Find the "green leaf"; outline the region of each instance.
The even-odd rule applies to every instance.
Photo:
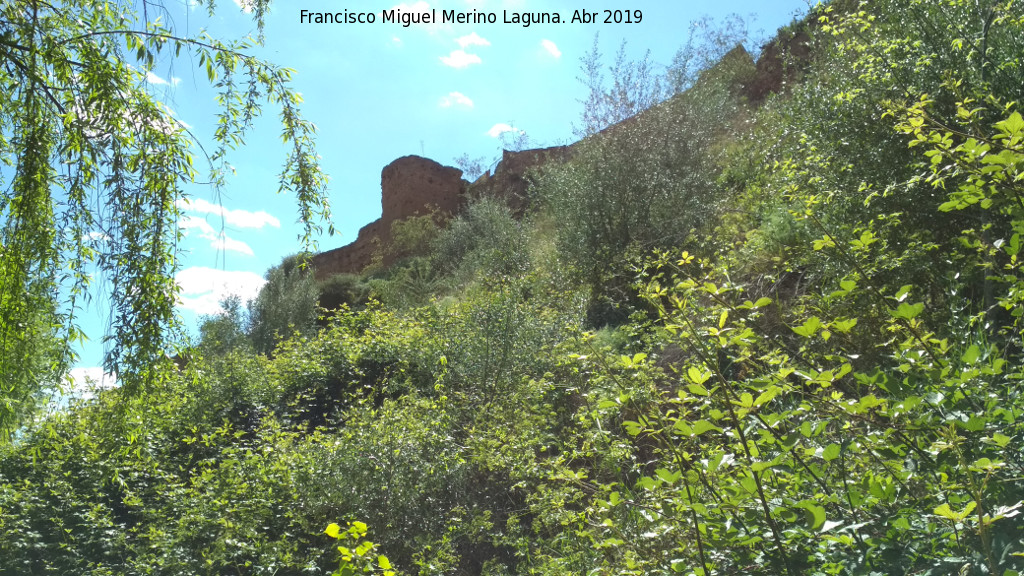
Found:
[[[941,517],[948,519],[954,522],[961,522],[976,508],[977,504],[976,502],[972,501],[962,510],[958,512],[952,510],[948,504],[943,504],[934,509],[934,514]]]
[[[807,511],[809,524],[811,525],[811,529],[817,530],[825,524],[826,518],[826,511],[822,506],[812,501],[806,500],[796,505]]]
[[[913,288],[913,285],[903,285],[897,292],[894,297],[897,302],[901,302],[906,299],[909,294]]]
[[[918,316],[924,310],[924,303],[909,304],[903,301],[899,306],[892,314],[895,317],[909,320]]]
[[[340,527],[337,523],[332,523],[326,528],[325,533],[332,538],[338,539],[340,532]]]
[[[682,435],[686,437],[692,437],[694,434],[692,427],[683,419],[678,419],[673,423],[673,428],[677,431]]]
[[[670,471],[664,468],[660,468],[655,471],[657,476],[667,484],[672,484],[681,478],[682,474],[680,471]]]
[[[724,430],[705,420],[700,420],[692,423],[692,428],[694,435],[699,435],[711,431],[721,432]]]
[[[835,330],[842,333],[846,333],[850,331],[857,323],[857,319],[848,319],[844,320],[836,320],[831,323],[831,327]]]
[[[832,443],[825,448],[822,453],[822,458],[827,461],[831,461],[839,457],[841,452],[841,446],[836,443]]]
[[[965,364],[973,364],[977,361],[981,354],[980,349],[977,345],[971,345],[968,349],[963,355],[961,359]]]
[[[711,372],[705,372],[693,366],[690,366],[687,371],[687,375],[692,382],[697,385],[703,385],[711,376]],[[707,395],[706,393],[702,395]]]
[[[782,390],[779,386],[772,385],[758,396],[754,401],[754,406],[761,406],[778,396]]]
[[[864,231],[861,235],[859,239],[852,240],[850,243],[852,247],[860,249],[866,248],[872,244],[878,241],[878,240],[871,231]]]
[[[811,437],[813,431],[812,426],[810,422],[805,420],[800,427],[800,431],[803,436],[807,437]]]
[[[1021,244],[1021,239],[1020,234],[1014,234],[1006,245],[1004,251],[1010,256],[1016,256],[1020,252]]]
[[[1011,439],[1010,437],[996,431],[991,438],[991,442],[1002,448],[1007,446]]]
[[[973,463],[969,468],[970,470],[978,472],[985,472],[991,474],[996,472],[1001,468],[1005,467],[1005,463],[998,460],[994,461],[988,458],[980,458]]]
[[[1005,135],[1009,137],[1020,135],[1023,130],[1024,132],[1024,119],[1019,112],[1014,112],[1010,117],[995,124],[996,128],[1000,130]]]
[[[831,248],[835,247],[835,242],[827,235],[813,241],[813,248],[815,251],[819,251],[827,247]]]
[[[821,320],[817,317],[812,317],[806,320],[802,326],[791,329],[797,334],[808,338],[814,335],[821,326]]]
[[[692,394],[700,396],[709,396],[710,392],[703,386],[699,384],[688,384],[688,389]]]
[[[632,436],[637,436],[643,431],[643,427],[638,422],[632,421],[624,421],[623,424],[628,434]]]
[[[378,562],[378,566],[382,569],[387,570],[393,568],[388,558],[384,555],[380,555],[377,560]]]

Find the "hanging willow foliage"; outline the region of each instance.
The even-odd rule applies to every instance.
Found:
[[[202,149],[187,128],[146,89],[146,76],[158,58],[192,57],[218,94],[219,111],[214,145],[206,155],[215,188],[223,184],[227,153],[241,144],[264,103],[278,108],[288,152],[279,179],[279,191],[295,193],[306,246],[329,218],[325,176],[319,168],[313,144],[314,126],[299,115],[300,96],[289,87],[292,72],[246,54],[262,42],[262,23],[270,1],[258,0],[250,6],[261,38],[224,43],[203,32],[184,37],[149,14],[162,7],[148,3],[75,0],[53,3],[36,0],[7,0],[0,7],[0,214],[0,429],[10,433],[38,401],[40,394],[57,383],[74,360],[73,343],[83,337],[75,318],[88,294],[94,267],[105,280],[112,308],[103,367],[134,391],[154,382],[154,361],[162,355],[165,334],[174,321],[178,203],[186,197],[185,187],[196,181],[195,150]],[[212,13],[215,7],[211,0],[201,3]]]

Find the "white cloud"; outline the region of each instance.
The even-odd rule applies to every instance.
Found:
[[[541,42],[542,47],[550,54],[555,58],[561,58],[562,53],[557,46],[553,41],[544,38]]]
[[[210,246],[218,250],[232,251],[241,253],[246,255],[253,256],[254,252],[250,246],[244,242],[237,240],[231,238],[222,233],[219,237],[213,238]]]
[[[163,109],[166,113],[168,115],[174,119],[178,125],[185,129],[190,129],[193,127],[179,117],[176,111],[172,108],[161,102],[157,102],[158,106]],[[172,78],[173,82],[176,84],[181,80],[178,78]]]
[[[523,133],[523,131],[517,128],[504,123],[498,123],[491,127],[486,133],[493,138],[499,138],[503,133],[511,132],[519,134]]]
[[[93,242],[105,242],[111,239],[106,233],[99,231],[91,231],[80,236],[82,241]]]
[[[176,281],[181,289],[179,306],[187,310],[191,310],[199,314],[214,315],[221,311],[220,301],[232,294],[240,296],[243,302],[255,298],[266,281],[263,277],[252,272],[242,271],[227,271],[205,267],[191,267],[180,271],[176,276]]]
[[[474,102],[460,92],[454,91],[445,96],[440,99],[439,106],[447,108],[456,105],[468,107],[474,107]]]
[[[74,397],[86,399],[92,398],[97,390],[113,388],[117,386],[117,381],[115,376],[104,372],[102,367],[78,367],[71,370],[66,377],[65,383],[70,395]]]
[[[250,246],[243,242],[229,237],[222,231],[218,232],[204,218],[197,216],[187,216],[178,221],[178,226],[183,230],[198,229],[201,238],[211,241],[210,246],[217,250],[233,251],[252,256],[254,253]]]
[[[471,34],[457,38],[456,41],[462,49],[471,46],[490,46],[491,44],[489,41],[481,37],[475,32],[471,33]]]
[[[202,237],[215,236],[216,234],[213,228],[204,218],[196,216],[187,216],[178,221],[178,227],[184,230],[198,229]]]
[[[170,84],[162,78],[151,71],[146,71],[146,81],[151,84],[161,85],[165,85]]]
[[[397,46],[402,46],[403,42],[401,38],[397,36],[393,36],[392,39],[392,43]]]
[[[470,54],[460,49],[452,51],[449,56],[442,56],[440,59],[444,65],[455,68],[463,68],[473,64],[480,64],[482,61],[480,57],[474,54]]]
[[[175,77],[172,76],[170,82],[159,76],[153,72],[147,69],[146,74],[146,81],[151,84],[158,85],[177,85],[182,79]]]
[[[229,210],[221,205],[211,203],[203,199],[191,199],[189,200],[179,200],[176,205],[183,211],[201,214],[214,214],[222,217],[227,225],[242,228],[261,228],[268,225],[280,229],[280,221],[272,215],[264,211],[254,212],[239,209]]]

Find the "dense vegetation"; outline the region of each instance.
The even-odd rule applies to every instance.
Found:
[[[0,436],[6,442],[76,362],[76,343],[84,339],[77,318],[100,284],[109,293],[110,315],[103,366],[129,390],[144,391],[158,380],[157,360],[163,356],[175,322],[180,206],[201,183],[218,199],[231,151],[242,144],[265,105],[279,113],[285,153],[278,190],[295,194],[305,243],[320,232],[320,219],[329,219],[325,175],[320,171],[312,139],[315,127],[299,113],[300,95],[289,86],[292,72],[249,55],[263,38],[221,41],[203,30],[177,29],[159,2],[112,2],[105,0],[6,0],[0,4],[0,222]],[[161,79],[153,71],[179,57],[205,72],[219,108],[213,141],[203,145],[156,94]],[[269,0],[253,0],[245,5],[261,32]],[[190,5],[214,11],[216,0],[197,0]]]
[[[432,216],[404,224],[410,250],[392,267],[323,282],[319,301],[337,309],[315,322],[304,310],[276,308],[292,292],[311,295],[310,280],[288,262],[268,273],[268,288],[248,310],[229,302],[226,315],[208,319],[189,363],[146,395],[110,389],[23,429],[18,439],[0,449],[0,574],[524,574],[1017,574],[1024,569],[1024,400],[1021,395],[1024,286],[1019,256],[1024,225],[1024,119],[1021,115],[1024,8],[1014,1],[877,0],[858,8],[848,1],[820,9],[779,36],[809,34],[813,55],[789,89],[756,109],[734,87],[750,70],[705,75],[690,92],[643,114],[647,118],[581,144],[574,160],[536,175],[532,210],[521,220],[494,199],[482,199],[441,230]]]

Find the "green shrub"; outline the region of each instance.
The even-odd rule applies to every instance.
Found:
[[[439,233],[432,244],[431,263],[444,274],[455,277],[457,281],[501,275],[516,276],[523,274],[529,266],[528,239],[524,225],[514,218],[509,208],[499,200],[485,197],[471,202],[463,214],[451,221],[446,229]]]
[[[205,316],[201,318],[199,327],[200,339],[198,346],[205,354],[216,356],[221,356],[237,349],[251,349],[252,343],[247,333],[248,315],[238,295],[230,295],[221,302],[221,311],[218,315]]]
[[[331,311],[338,309],[344,305],[352,309],[357,309],[365,305],[369,297],[370,288],[362,276],[354,274],[343,274],[333,275],[324,280],[317,283],[317,289],[319,293],[318,306],[324,310]]]
[[[266,277],[267,281],[256,298],[249,303],[249,322],[248,333],[256,351],[266,355],[272,354],[279,341],[294,334],[309,335],[315,331],[317,315],[316,304],[318,296],[316,285],[311,268],[303,266],[305,258],[302,254],[284,258],[281,264],[268,270]]]

